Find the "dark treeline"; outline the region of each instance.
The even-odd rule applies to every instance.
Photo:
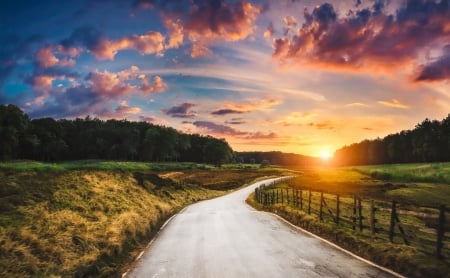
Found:
[[[450,113],[443,121],[425,119],[422,123],[416,125],[414,129],[402,131],[398,133],[389,135],[381,139],[367,140],[344,147],[336,151],[334,157],[334,161],[340,165],[357,165],[378,164],[401,163],[438,162],[450,161]]]
[[[241,163],[255,163],[264,165],[265,164],[269,164],[285,166],[298,166],[315,165],[319,163],[319,159],[312,157],[297,154],[289,153],[285,153],[277,151],[273,151],[269,152],[239,152],[235,153],[235,158],[236,162]]]
[[[86,159],[124,160],[141,161],[184,161],[214,164],[218,165],[231,161],[233,157],[233,151],[224,139],[218,139],[208,136],[185,134],[179,132],[172,128],[153,125],[146,122],[132,122],[124,120],[110,120],[104,121],[94,118],[77,119],[73,120],[44,118],[30,120],[19,108],[13,105],[0,105],[0,160],[28,159],[43,161],[79,160]]]

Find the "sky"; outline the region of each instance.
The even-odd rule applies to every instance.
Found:
[[[332,1],[306,0],[253,1],[247,0],[145,0],[13,1],[3,0],[0,11],[0,104],[15,104],[32,118],[50,117],[70,119],[89,116],[104,119],[126,119],[173,127],[182,132],[204,134],[226,139],[235,151],[282,151],[317,156],[365,139],[372,139],[412,128],[426,118],[443,120],[450,112],[450,1],[401,0],[397,1],[367,0]]]

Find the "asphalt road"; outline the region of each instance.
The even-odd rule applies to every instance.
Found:
[[[216,199],[201,202],[190,206],[174,217],[160,233],[138,261],[133,269],[128,272],[126,277],[270,277],[391,277],[393,276],[354,257],[335,248],[328,244],[289,225],[271,214],[256,211],[245,204],[245,200],[255,187],[264,182],[258,182],[246,188]]]

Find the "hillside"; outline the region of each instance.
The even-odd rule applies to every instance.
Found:
[[[142,165],[137,163],[134,171],[130,165],[128,170],[104,170],[92,169],[66,170],[62,167],[49,170],[53,164],[31,171],[19,163],[5,163],[0,170],[0,241],[0,277],[7,277],[91,276],[109,277],[117,273],[121,266],[130,261],[169,216],[191,203],[221,195],[258,177],[277,173],[269,170],[247,170],[186,169],[165,171],[165,165],[160,166],[161,171],[140,170]]]

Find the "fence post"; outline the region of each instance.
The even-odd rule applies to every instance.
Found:
[[[445,205],[441,205],[439,211],[439,221],[437,231],[436,251],[436,255],[438,259],[442,258],[442,254],[441,253],[443,245],[443,241],[445,232],[445,217],[446,209]]]
[[[320,221],[324,220],[323,219],[323,192],[321,192],[320,195],[320,202],[319,217]]]
[[[281,192],[281,202],[283,205],[284,201],[284,195],[282,187],[280,190]]]
[[[308,205],[308,214],[311,214],[311,189],[309,189]]]
[[[287,204],[291,203],[290,202],[289,193],[289,188],[286,188],[286,192]]]
[[[353,195],[353,214],[352,229],[355,230],[356,230],[356,195]]]
[[[362,219],[363,221],[362,210],[362,203],[360,198],[358,198],[358,208],[359,220],[359,224],[360,232],[364,231],[363,230],[363,224]]]
[[[376,210],[374,200],[371,200],[370,205],[370,232],[372,237],[374,236],[375,232],[375,212]]]
[[[396,209],[396,201],[392,201],[391,216],[390,223],[389,238],[391,242],[393,242],[394,234],[395,223]]]
[[[336,224],[339,225],[340,217],[340,195],[336,195]]]
[[[303,192],[301,188],[300,191],[300,209],[303,210],[303,200],[302,195],[303,195],[302,191]]]
[[[279,199],[279,190],[277,187],[276,192],[276,203],[278,203]]]

